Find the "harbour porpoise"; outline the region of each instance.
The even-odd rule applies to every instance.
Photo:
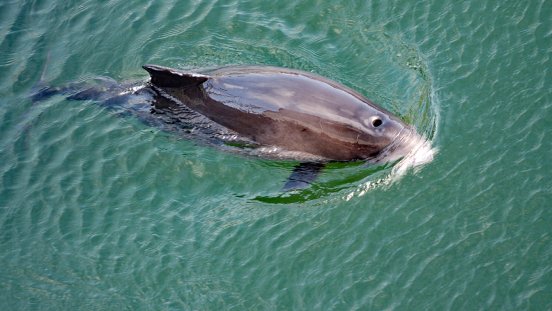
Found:
[[[177,133],[201,133],[231,142],[238,141],[248,146],[249,153],[264,157],[299,161],[285,185],[284,190],[300,189],[308,186],[317,176],[326,163],[334,161],[364,161],[372,163],[383,163],[399,159],[409,153],[422,139],[415,129],[388,111],[378,106],[357,92],[336,82],[308,72],[284,68],[263,66],[233,66],[192,72],[156,65],[143,65],[151,78],[145,85],[118,85],[109,80],[108,87],[95,86],[78,90],[73,86],[41,89],[33,98],[49,97],[57,93],[65,93],[72,100],[90,99],[102,101],[110,106],[129,114],[137,116],[146,123]]]

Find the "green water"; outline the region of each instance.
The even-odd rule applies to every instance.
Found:
[[[297,1],[101,1],[5,0],[0,2],[0,310],[529,310],[552,310],[552,163],[552,4],[548,1]],[[191,142],[112,114],[91,102],[71,102],[58,97],[36,104],[27,98],[40,79],[56,85],[106,76],[122,81],[145,80],[144,62],[186,68],[234,64],[267,64],[316,72],[351,87],[398,114],[428,136],[438,151],[434,161],[410,171],[392,183],[378,183],[365,167],[331,168],[323,172],[312,196],[295,202],[262,203],[254,198],[277,195],[291,168],[291,164],[237,156]]]

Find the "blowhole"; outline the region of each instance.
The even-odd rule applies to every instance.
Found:
[[[383,123],[383,122],[379,117],[378,119],[377,117],[372,120],[372,125],[376,128],[382,125]]]

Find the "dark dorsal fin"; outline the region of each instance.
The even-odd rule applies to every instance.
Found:
[[[188,73],[166,67],[155,65],[149,65],[149,64],[142,67],[150,74],[151,78],[151,83],[156,86],[161,87],[179,87],[196,86],[201,84],[209,79],[209,76],[193,73]]]

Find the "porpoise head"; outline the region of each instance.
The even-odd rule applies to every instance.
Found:
[[[362,122],[362,131],[358,138],[358,143],[366,152],[363,157],[372,162],[384,162],[395,161],[417,151],[415,150],[426,142],[422,136],[418,134],[414,127],[405,123],[400,119],[389,112],[377,106],[370,106],[357,116]],[[372,150],[377,151],[370,154]]]

